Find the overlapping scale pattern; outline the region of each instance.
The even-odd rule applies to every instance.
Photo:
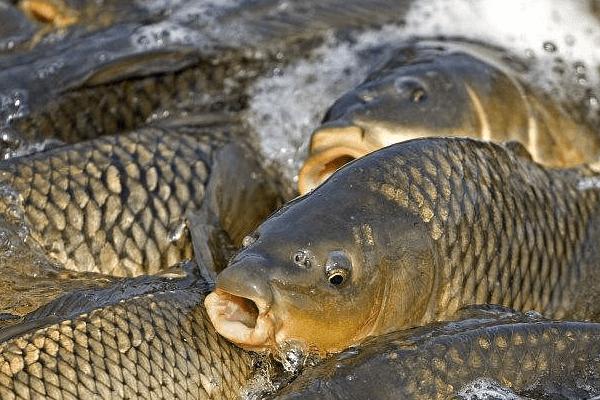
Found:
[[[175,242],[169,239],[169,232],[185,215],[186,210],[197,209],[202,202],[210,172],[213,150],[224,143],[220,134],[199,134],[195,136],[157,128],[146,128],[124,135],[110,136],[0,163],[0,181],[12,188],[22,196],[25,213],[32,227],[32,236],[44,246],[49,253],[68,268],[80,271],[92,271],[122,276],[156,272],[160,269],[192,256],[192,246],[188,238]]]
[[[520,310],[532,309],[549,312],[555,317],[562,317],[572,304],[565,302],[593,261],[589,246],[593,242],[596,214],[600,205],[598,191],[595,187],[600,181],[596,174],[587,168],[556,170],[543,168],[526,157],[502,146],[470,140],[451,140],[439,139],[431,142],[421,141],[406,146],[399,156],[381,156],[382,179],[370,183],[371,189],[421,218],[426,224],[434,244],[437,261],[446,289],[439,300],[438,310],[444,315],[450,315],[468,300],[468,304],[484,303],[501,304]]]
[[[210,324],[202,303],[201,292],[191,289],[164,292],[132,298],[19,336],[0,344],[0,396],[4,399],[24,399],[47,398],[51,399],[124,398],[167,399],[179,398],[216,399],[235,398],[251,373],[252,361],[249,355],[221,338]]]

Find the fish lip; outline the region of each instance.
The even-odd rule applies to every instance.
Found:
[[[365,142],[363,128],[353,124],[336,122],[323,125],[314,131],[311,138],[310,155],[303,164],[298,176],[298,188],[300,193],[304,194],[315,188],[341,166],[354,159],[359,158],[375,150]]]
[[[204,303],[210,320],[218,333],[244,349],[254,351],[263,351],[273,348],[275,343],[274,320],[273,316],[270,312],[271,306],[270,302],[238,295],[218,287],[213,292],[206,296]],[[248,307],[248,302],[254,303],[256,310],[255,314]]]

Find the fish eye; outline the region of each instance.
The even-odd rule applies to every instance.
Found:
[[[242,240],[242,247],[244,248],[249,246],[258,240],[259,234],[257,233],[253,233],[255,234],[245,236]]]
[[[411,102],[416,103],[424,102],[427,98],[427,92],[422,83],[418,79],[403,77],[397,79],[394,84],[398,93],[402,96],[408,96]]]
[[[411,101],[414,103],[419,103],[427,99],[427,95],[424,89],[420,88],[417,88],[412,91],[411,96]]]
[[[346,255],[344,251],[337,250],[330,253],[327,261],[325,269],[328,282],[333,286],[339,287],[345,283],[349,277],[351,272],[352,266],[350,258]]]
[[[340,286],[345,282],[348,275],[348,271],[344,269],[337,269],[329,271],[328,276],[328,280],[331,285],[336,286]]]
[[[312,256],[308,250],[298,250],[293,256],[292,258],[294,263],[295,264],[300,267],[305,268],[309,268],[313,265],[311,260]]]

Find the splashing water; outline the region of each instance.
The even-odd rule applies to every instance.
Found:
[[[533,62],[526,76],[527,81],[562,101],[577,105],[586,119],[593,122],[599,122],[598,64],[600,66],[600,53],[593,51],[600,43],[600,22],[590,11],[590,2],[562,2],[555,0],[497,2],[493,0],[475,2],[460,0],[450,3],[440,0],[414,1],[403,24],[391,25],[341,38],[329,35],[321,46],[301,60],[282,68],[275,68],[270,75],[258,80],[251,89],[250,107],[247,117],[249,124],[259,135],[261,149],[265,156],[283,169],[285,176],[295,182],[298,170],[306,154],[311,132],[318,124],[327,108],[342,94],[362,81],[369,70],[386,53],[381,49],[397,46],[409,38],[458,37],[508,49],[512,55]]]
[[[492,380],[480,378],[464,386],[458,393],[459,398],[473,400],[523,400],[526,399],[517,395],[509,389]]]

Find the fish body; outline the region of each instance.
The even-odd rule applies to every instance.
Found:
[[[527,63],[511,57],[505,52],[473,43],[421,41],[408,44],[396,50],[383,62],[374,69],[364,82],[338,99],[326,113],[322,125],[313,132],[310,147],[310,154],[299,175],[299,192],[305,193],[314,188],[344,163],[391,144],[420,137],[443,136],[466,136],[499,142],[517,141],[525,146],[535,161],[550,166],[565,167],[595,161],[600,149],[600,135],[596,129],[552,97],[528,83],[523,70],[527,69]]]
[[[367,341],[325,361],[321,365],[307,370],[275,399],[419,399],[478,398],[469,396],[467,386],[482,387],[481,381],[495,382],[526,398],[592,398],[600,393],[600,325],[596,323],[550,321],[521,316],[506,318],[469,319],[442,323],[406,331],[393,332]]]
[[[78,289],[95,288],[101,288],[114,282],[117,278],[91,273],[77,272],[63,269],[58,263],[51,260],[29,235],[29,228],[22,213],[22,208],[18,200],[18,193],[8,192],[6,188],[1,188],[0,207],[0,327],[20,322],[21,318],[61,295]]]
[[[77,290],[61,297],[27,316],[21,324],[0,330],[0,396],[7,399],[50,398],[148,398],[171,399],[175,398],[218,399],[237,398],[240,389],[252,372],[253,363],[249,355],[222,338],[212,328],[202,304],[207,285],[188,276],[183,279],[170,279],[155,277],[126,278],[104,289]]]
[[[272,69],[305,54],[317,45],[329,30],[360,29],[366,24],[380,24],[400,19],[408,9],[410,1],[375,0],[367,6],[358,1],[331,0],[298,5],[275,1],[224,3],[185,1],[161,4],[128,3],[107,1],[99,7],[87,2],[64,0],[19,2],[22,9],[51,28],[59,28],[67,33],[59,39],[43,41],[31,51],[10,53],[0,58],[0,99],[17,106],[0,124],[4,139],[0,150],[4,158],[30,151],[29,145],[50,137],[69,142],[137,128],[152,120],[161,119],[166,115],[246,109],[247,87],[255,77],[271,73]]]
[[[587,167],[571,169],[548,169],[532,161],[520,145],[505,146],[468,139],[432,138],[414,140],[390,146],[359,159],[340,169],[314,191],[287,204],[259,226],[246,242],[248,246],[240,251],[217,279],[216,291],[207,297],[206,304],[213,323],[220,333],[247,349],[274,350],[289,342],[322,352],[339,351],[370,336],[446,318],[467,304],[498,304],[521,310],[536,310],[554,318],[592,318],[598,316],[597,291],[594,287],[599,275],[600,253],[598,241],[600,195],[598,175]]]
[[[177,231],[185,227],[186,218],[196,212],[202,212],[201,222],[225,231],[234,244],[240,244],[243,236],[278,205],[278,194],[248,146],[231,138],[214,126],[211,133],[190,126],[142,128],[126,135],[107,136],[0,163],[0,182],[20,195],[24,215],[30,225],[31,235],[52,257],[69,269],[125,276],[153,273],[193,256],[191,240],[184,230],[177,236]],[[239,179],[236,189],[228,185],[232,178],[221,172],[224,168]]]

